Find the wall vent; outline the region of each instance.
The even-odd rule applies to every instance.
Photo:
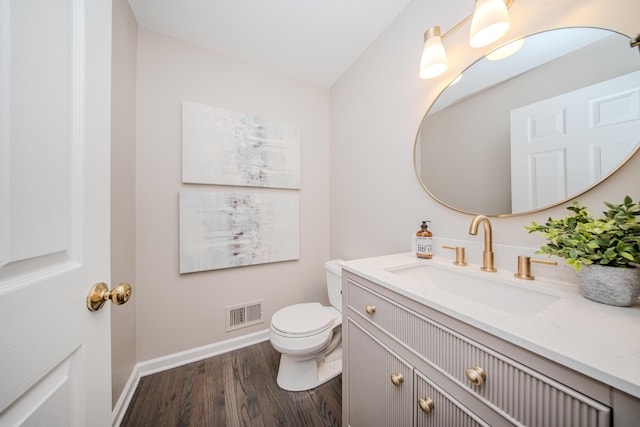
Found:
[[[262,300],[251,302],[238,305],[230,306],[226,306],[226,331],[228,332],[237,329],[246,327],[264,322],[263,316],[262,305]]]

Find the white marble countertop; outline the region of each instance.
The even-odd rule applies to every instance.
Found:
[[[567,283],[542,280],[527,281],[514,278],[513,271],[500,270],[494,274],[481,271],[478,265],[454,266],[449,259],[435,258],[430,260],[420,259],[411,253],[398,254],[340,262],[343,268],[448,315],[625,392],[640,399],[640,302],[631,307],[614,307],[587,300],[580,295],[577,285]],[[436,285],[427,277],[408,277],[393,271],[425,266],[462,275],[463,281],[489,280],[510,286],[524,297],[529,292],[548,299],[533,314],[504,309],[508,301],[503,301],[494,307],[474,301],[473,296],[457,294],[447,291],[442,283]],[[478,291],[482,292],[481,287],[489,284],[479,282]],[[523,304],[520,297],[513,305]]]

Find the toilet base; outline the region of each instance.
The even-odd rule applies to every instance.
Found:
[[[314,388],[338,376],[342,371],[342,348],[339,346],[329,354],[317,358],[301,359],[284,354],[281,355],[277,378],[277,383],[280,388],[289,391],[302,391]]]

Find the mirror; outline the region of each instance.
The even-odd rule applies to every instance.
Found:
[[[638,50],[630,48],[629,37],[612,31],[594,28],[563,28],[527,36],[519,51],[502,60],[490,60],[488,55],[471,65],[439,95],[423,119],[417,135],[414,153],[416,173],[426,191],[439,202],[450,208],[468,213],[498,216],[527,213],[551,207],[583,193],[609,177],[633,155],[640,145],[640,56]]]

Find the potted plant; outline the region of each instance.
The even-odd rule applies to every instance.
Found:
[[[549,241],[535,253],[552,255],[567,259],[568,264],[572,265],[578,273],[578,280],[582,295],[588,299],[612,305],[629,306],[636,302],[640,289],[640,233],[640,224],[638,220],[640,213],[640,203],[634,203],[630,197],[626,196],[621,204],[604,203],[608,208],[601,218],[593,218],[586,209],[576,201],[567,209],[573,213],[559,220],[549,218],[545,224],[539,224],[533,221],[531,226],[524,226],[531,233],[538,232]]]

